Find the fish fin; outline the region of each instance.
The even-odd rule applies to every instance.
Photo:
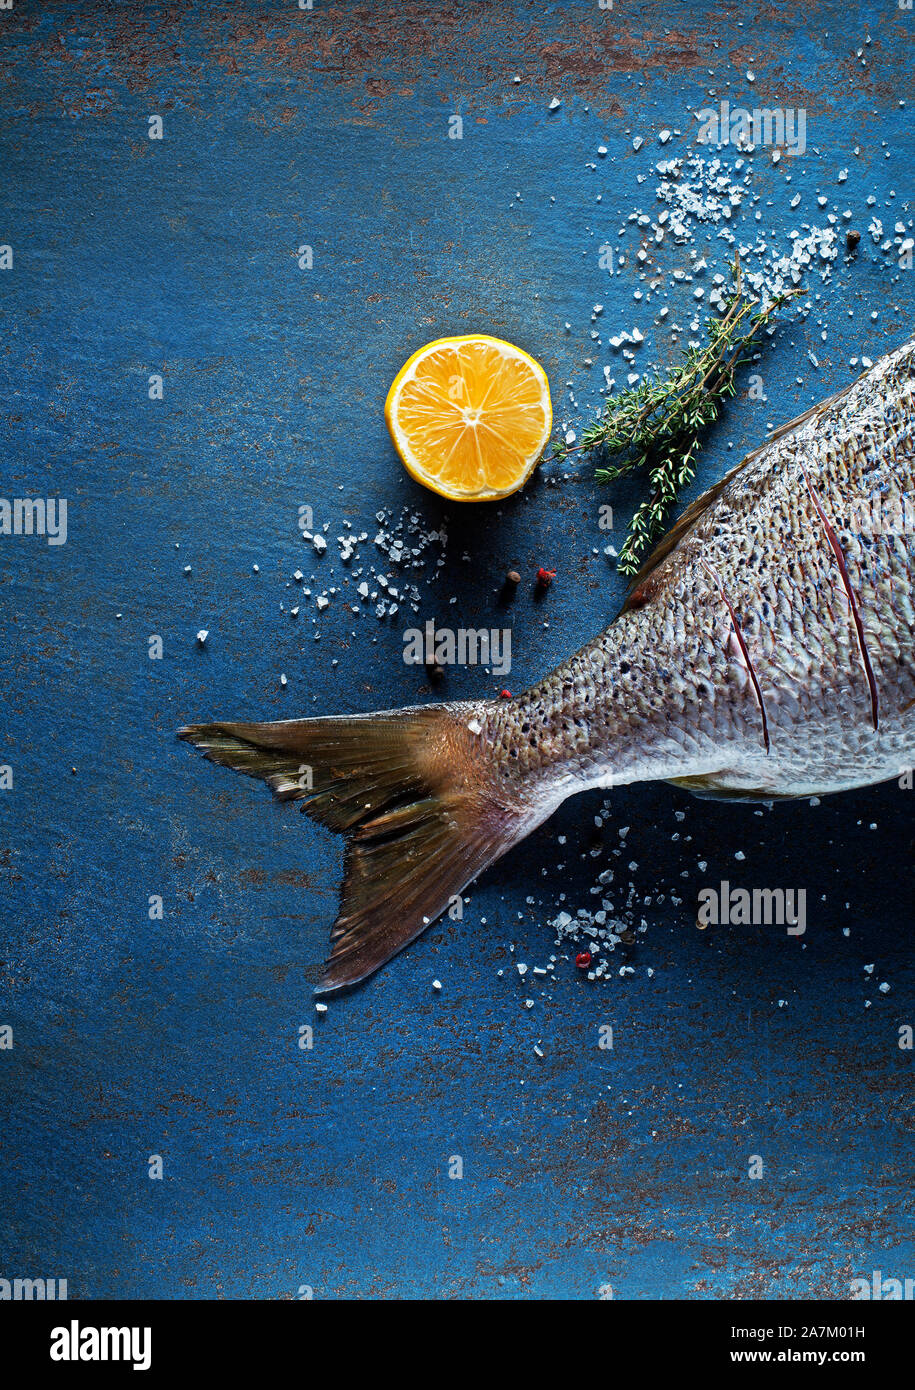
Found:
[[[650,553],[636,574],[622,611],[626,611],[637,604],[636,592],[645,579],[651,574],[693,528],[700,518],[719,497],[729,483],[752,459],[751,455],[726,474],[687,508],[661,539]]]
[[[472,703],[418,707],[374,714],[271,723],[219,723],[189,726],[178,733],[214,761],[267,782],[280,800],[300,799],[309,816],[347,837],[339,914],[331,932],[331,951],[316,993],[327,994],[365,979],[407,945],[448,908],[457,893],[538,823],[495,784],[497,775],[469,724],[485,717],[483,705]]]
[[[717,782],[713,773],[704,775],[665,779],[672,785],[688,791],[700,799],[709,799],[723,801],[739,801],[761,803],[779,800],[795,800],[804,798],[764,788],[736,788]]]
[[[695,526],[701,517],[718,499],[728,485],[766,449],[773,443],[798,429],[813,416],[832,406],[852,388],[850,386],[817,404],[771,433],[762,445],[756,448],[686,508],[649,554],[635,576],[622,611],[638,605],[637,591],[643,582],[662,562]]]

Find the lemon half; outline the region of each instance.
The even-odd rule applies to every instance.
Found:
[[[394,379],[385,402],[385,418],[393,441],[408,472],[418,482],[453,501],[487,501],[505,497],[521,488],[532,473],[552,430],[552,411],[547,376],[540,364],[518,347],[488,335],[472,334],[432,341],[412,355]]]

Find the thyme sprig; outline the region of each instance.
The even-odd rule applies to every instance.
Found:
[[[645,379],[606,404],[603,416],[585,428],[579,446],[558,445],[554,452],[561,460],[577,450],[624,456],[619,462],[596,468],[596,481],[605,484],[633,471],[647,471],[651,492],[635,511],[616,568],[627,577],[634,577],[652,545],[666,529],[668,513],[682,491],[693,479],[703,431],[717,419],[724,401],[736,394],[736,371],[754,355],[747,350],[759,331],[786,302],[801,291],[793,288],[764,304],[744,292],[739,258],[735,258],[732,274],[734,286],[721,317],[707,320],[705,346],[688,348],[680,366],[664,378]]]

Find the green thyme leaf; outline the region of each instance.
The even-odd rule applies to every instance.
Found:
[[[666,529],[669,513],[681,491],[693,481],[702,433],[717,420],[723,402],[736,394],[736,372],[753,356],[749,349],[758,332],[787,301],[801,291],[797,289],[784,293],[763,306],[743,291],[739,258],[732,268],[734,286],[721,318],[708,320],[705,346],[687,348],[682,361],[666,378],[644,380],[607,403],[603,417],[583,429],[580,446],[556,445],[554,455],[563,460],[578,449],[587,453],[600,451],[603,460],[594,473],[597,481],[605,485],[633,471],[648,473],[649,494],[635,511],[616,568],[629,578],[636,574],[650,549]],[[610,464],[605,460],[622,455]]]

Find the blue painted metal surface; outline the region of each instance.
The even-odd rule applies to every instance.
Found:
[[[878,355],[910,334],[915,284],[866,234],[870,215],[910,223],[912,16],[888,4],[809,3],[790,12],[725,4],[427,4],[29,5],[0,14],[0,242],[14,247],[14,269],[0,275],[3,496],[67,496],[69,540],[0,539],[2,750],[15,784],[0,793],[0,1023],[14,1027],[14,1048],[0,1051],[0,1276],[67,1277],[71,1296],[232,1297],[449,1296],[692,1297],[845,1297],[855,1273],[915,1273],[911,1218],[912,1066],[897,1029],[913,1021],[910,796],[894,786],[772,811],[695,802],[671,787],[620,788],[602,832],[592,826],[600,797],[578,798],[480,881],[463,922],[438,925],[369,985],[315,1019],[311,999],[335,906],[341,846],[253,784],[202,763],[172,737],[185,720],[360,710],[430,699],[423,675],[400,661],[403,627],[329,609],[315,642],[308,618],[290,619],[291,571],[316,567],[296,528],[302,504],[336,535],[345,516],[363,530],[379,507],[408,505],[450,528],[447,566],[424,586],[422,616],[492,626],[503,572],[552,562],[560,575],[546,602],[515,601],[513,688],[522,688],[606,624],[624,589],[599,552],[598,503],[612,500],[623,525],[638,492],[599,493],[588,470],[554,487],[545,475],[501,508],[451,510],[404,477],[383,429],[381,401],[401,361],[427,338],[478,328],[521,343],[548,367],[559,418],[580,424],[596,406],[605,347],[591,350],[591,304],[603,302],[603,335],[655,317],[634,312],[635,266],[610,278],[595,250],[638,206],[655,212],[653,163],[691,148],[694,108],[715,100],[806,108],[808,151],[790,167],[803,206],[791,211],[783,171],[759,159],[764,231],[779,250],[823,194],[865,234],[856,260],[839,259],[811,314],[765,349],[765,404],[739,399],[708,444],[699,481],[707,484],[766,430],[850,380],[849,358]],[[591,987],[563,954],[556,985],[521,982],[512,962],[546,960],[558,906],[588,906],[597,871],[633,860],[639,894],[667,896],[644,911],[650,930],[614,958],[636,973]],[[745,882],[807,886],[809,930],[795,940],[767,929],[695,930],[696,882],[738,878]],[[501,682],[473,668],[449,675],[449,696],[491,690]],[[688,314],[688,293],[669,278],[686,251],[664,247],[665,289],[675,313]],[[671,358],[670,338],[654,333],[653,360]],[[714,228],[699,247],[724,266]],[[613,1025],[614,1051],[597,1047],[600,1025]],[[164,399],[148,399],[150,374],[163,375]],[[151,114],[163,116],[164,139],[147,138]],[[150,895],[162,895],[164,920],[149,920]],[[150,635],[163,637],[163,660],[148,659]],[[463,140],[447,138],[452,114],[463,116]],[[314,1047],[298,1047],[301,1025],[315,1026]]]

